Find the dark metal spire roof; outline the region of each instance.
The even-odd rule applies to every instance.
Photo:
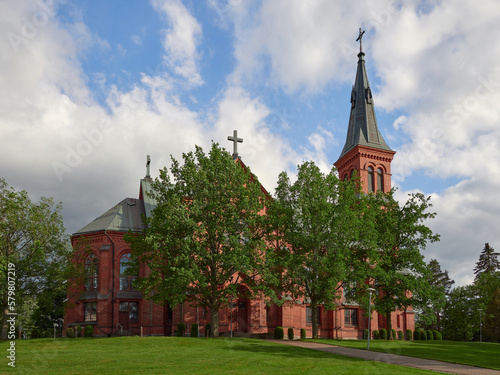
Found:
[[[365,54],[361,51],[358,55],[358,63],[356,77],[351,94],[351,109],[347,136],[345,145],[339,158],[341,158],[357,145],[361,145],[389,151],[392,151],[386,143],[378,129],[375,113],[372,93],[370,88],[366,71],[364,58]]]

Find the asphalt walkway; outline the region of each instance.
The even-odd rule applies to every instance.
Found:
[[[438,372],[465,375],[500,375],[500,371],[464,365],[412,357],[385,353],[349,348],[319,343],[293,340],[267,340],[269,341],[281,344],[289,345],[322,351],[339,355],[363,359],[372,361],[376,361],[434,371]]]

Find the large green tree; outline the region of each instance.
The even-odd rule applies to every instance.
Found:
[[[426,329],[440,329],[441,311],[446,302],[446,296],[450,293],[452,285],[454,284],[454,280],[451,280],[447,270],[442,271],[439,262],[435,259],[431,259],[431,261],[427,264],[430,287],[437,292],[435,298],[426,306],[420,308],[417,316],[419,325]]]
[[[265,209],[266,196],[255,176],[239,160],[235,161],[228,153],[214,143],[207,155],[198,145],[195,152],[183,154],[183,164],[173,158],[171,168],[161,170],[159,179],[154,183],[155,197],[158,203],[147,223],[146,236],[127,236],[132,245],[132,257],[136,265],[145,264],[150,271],[147,276],[137,281],[138,287],[146,294],[151,293],[153,301],[162,302],[167,301],[172,307],[187,300],[196,306],[207,306],[210,310],[212,329],[211,334],[216,338],[219,334],[218,321],[219,309],[227,304],[229,299],[241,292],[239,285],[243,283],[250,287],[247,292],[256,292],[252,287],[259,278],[259,270],[265,265],[264,256],[267,247],[262,229],[262,214]]]
[[[442,327],[443,337],[448,340],[463,341],[471,341],[476,334],[479,335],[479,324],[480,320],[479,309],[485,307],[478,303],[477,290],[474,285],[463,286],[457,287],[450,292],[446,303],[443,309],[442,322]]]
[[[42,197],[39,202],[32,202],[26,191],[17,191],[9,186],[4,179],[0,179],[0,301],[2,308],[2,340],[7,338],[8,326],[7,322],[9,310],[12,312],[15,307],[20,308],[25,297],[36,298],[44,289],[64,289],[64,280],[68,277],[69,259],[71,255],[71,247],[64,228],[60,204],[55,205],[52,199]]]
[[[500,270],[500,261],[499,259],[500,253],[495,252],[493,248],[488,244],[490,243],[486,243],[481,253],[478,261],[474,270],[476,276],[476,281],[480,275],[484,273],[489,273],[491,274],[495,272]]]
[[[283,261],[282,282],[283,292],[291,296],[293,300],[305,297],[310,303],[313,338],[318,338],[317,306],[322,305],[328,309],[334,309],[340,296],[339,288],[349,277],[350,270],[355,268],[352,261],[357,250],[360,252],[370,237],[366,235],[368,227],[362,223],[368,218],[366,202],[360,197],[354,181],[340,181],[333,170],[325,176],[313,162],[305,162],[298,166],[297,178],[293,184],[285,171],[280,174],[276,191],[276,199],[269,205],[268,218],[273,222],[280,246],[280,250],[277,254]]]
[[[428,242],[433,242],[439,240],[439,235],[433,233],[427,225],[427,221],[435,217],[435,213],[427,211],[431,206],[430,198],[419,193],[411,194],[405,203],[401,204],[394,199],[393,192],[384,194],[380,193],[375,196],[371,208],[376,210],[377,214],[375,224],[378,235],[377,249],[370,254],[370,263],[375,266],[368,268],[369,278],[373,282],[378,294],[374,301],[375,309],[386,317],[389,336],[390,338],[392,333],[391,313],[396,310],[404,310],[411,306],[415,307],[426,306],[432,301],[436,299],[438,291],[433,289],[430,282],[429,271],[421,253],[425,249]]]

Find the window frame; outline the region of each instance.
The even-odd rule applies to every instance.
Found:
[[[358,309],[344,309],[344,325],[347,326],[358,326],[359,323],[358,318]]]
[[[96,302],[85,302],[84,305],[84,321],[87,322],[97,322],[97,313]]]
[[[96,254],[92,253],[86,257],[84,264],[85,275],[84,288],[85,291],[97,291],[99,286],[98,278],[99,274],[99,260]]]
[[[119,291],[136,291],[133,285],[134,280],[136,280],[138,276],[136,275],[123,275],[130,266],[130,252],[125,252],[120,258],[119,267],[120,265],[120,274]]]

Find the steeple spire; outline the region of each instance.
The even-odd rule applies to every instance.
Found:
[[[347,137],[344,147],[339,159],[342,157],[357,145],[361,145],[368,146],[383,150],[392,151],[386,143],[378,129],[375,113],[373,99],[371,89],[369,84],[365,66],[364,53],[362,50],[361,39],[364,33],[361,29],[357,39],[360,43],[360,52],[358,55],[357,71],[355,81],[351,93],[351,107]]]

